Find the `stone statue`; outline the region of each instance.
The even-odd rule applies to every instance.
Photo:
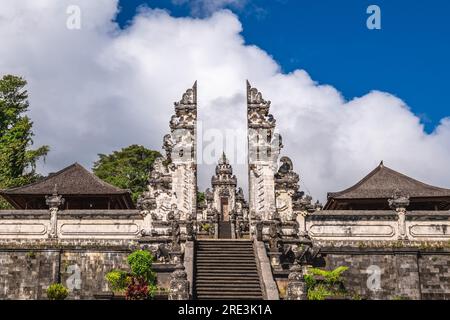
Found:
[[[50,196],[46,196],[46,203],[49,207],[50,216],[50,220],[48,232],[48,237],[51,238],[56,238],[58,237],[57,230],[57,214],[60,206],[64,204],[65,203],[65,199],[60,195],[58,195],[57,188],[55,184],[53,194]]]
[[[172,243],[172,251],[178,251],[181,249],[180,242],[180,234],[181,236],[179,223],[177,220],[173,219],[171,222]]]

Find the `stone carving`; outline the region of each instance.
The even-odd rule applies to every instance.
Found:
[[[286,300],[307,300],[307,289],[302,266],[298,265],[295,265],[290,269],[290,273],[288,277],[288,282],[286,296]]]
[[[219,221],[230,222],[231,224],[231,228],[232,238],[242,237],[242,233],[247,232],[245,229],[245,223],[242,223],[239,227],[238,221],[242,222],[248,219],[248,205],[245,200],[242,188],[237,188],[237,180],[235,175],[233,175],[233,169],[224,152],[219,160],[215,170],[215,175],[211,178],[212,190],[207,189],[205,193],[205,197],[207,205],[206,212],[209,221],[216,225]]]
[[[51,196],[46,196],[46,204],[49,206],[50,218],[49,226],[48,231],[48,237],[51,238],[56,238],[58,237],[57,230],[57,214],[60,206],[64,204],[65,203],[65,199],[60,195],[58,195],[57,188],[57,186],[55,185],[53,193]]]
[[[275,130],[275,118],[269,113],[270,105],[270,101],[264,100],[260,91],[252,86],[247,81],[247,109],[248,131],[248,164],[250,172],[249,177],[249,209],[254,218],[259,217],[264,223],[278,218],[279,213],[276,206],[287,208],[285,199],[281,199],[276,204],[275,191],[275,175],[277,168],[278,157],[282,148],[281,137]],[[262,230],[267,236],[268,227]]]
[[[398,189],[396,189],[393,193],[392,199],[388,199],[389,206],[393,209],[399,211],[397,210],[402,210],[406,211],[406,208],[409,206],[410,202],[409,196]]]
[[[168,300],[189,300],[189,282],[187,279],[187,274],[184,267],[181,262],[176,265],[176,269],[171,275],[171,279],[169,285],[169,291]]]
[[[396,211],[398,215],[398,233],[399,231],[398,240],[405,240],[409,238],[406,232],[406,208],[410,205],[410,200],[409,195],[405,194],[400,190],[396,189],[393,194],[392,198],[388,200],[389,205],[392,209]]]
[[[191,242],[194,238],[194,220],[192,216],[192,215],[189,214],[186,221],[186,232],[187,240],[191,240]]]
[[[280,241],[281,237],[280,236],[279,223],[274,222],[270,224],[269,231],[269,247],[270,251],[278,251],[280,247]]]
[[[290,269],[290,273],[288,277],[288,282],[286,300],[307,300],[307,289],[306,284],[304,278],[304,271],[303,273],[304,266],[313,264],[313,260],[317,257],[320,251],[320,248],[311,246],[313,244],[299,244],[301,245],[290,246],[290,250],[294,253],[294,262]]]
[[[196,176],[196,135],[195,131],[197,118],[196,89],[196,82],[193,87],[186,91],[179,102],[174,102],[175,112],[170,121],[170,133],[165,135],[163,139],[163,145],[166,155],[155,160],[149,178],[148,190],[138,199],[137,206],[144,218],[144,222],[141,236],[162,236],[173,235],[173,219],[184,221],[188,219],[196,219],[196,189],[197,185]],[[188,227],[186,231],[193,235],[193,230]]]
[[[171,226],[172,246],[172,251],[179,251],[181,248],[180,243],[180,233],[181,235],[179,223],[176,219],[173,219],[171,222]]]

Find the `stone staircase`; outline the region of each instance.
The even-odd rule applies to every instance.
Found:
[[[231,239],[231,225],[230,221],[220,221],[219,224],[219,238],[222,239]]]
[[[252,241],[248,240],[196,240],[195,259],[194,292],[195,298],[200,300],[213,299],[244,299],[248,300],[263,299],[263,295],[254,252]]]

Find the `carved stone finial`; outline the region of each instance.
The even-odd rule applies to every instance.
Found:
[[[185,93],[183,94],[181,99],[179,102],[175,102],[175,106],[189,105],[193,105],[197,104],[197,82],[196,80],[192,88],[187,89]]]
[[[248,80],[247,81],[247,100],[248,104],[259,104],[270,105],[270,101],[268,101],[264,100],[261,93],[258,89],[251,86]]]
[[[50,196],[46,196],[46,203],[49,207],[51,209],[57,209],[62,205],[65,203],[65,199],[61,196],[63,195],[58,195],[57,187],[56,183],[54,187],[53,194]]]
[[[409,195],[405,194],[405,193],[398,189],[396,189],[393,193],[392,199],[388,199],[389,207],[397,211],[400,210],[406,210],[410,203],[410,199]]]
[[[317,211],[319,211],[323,209],[323,205],[318,199],[314,205],[314,209]]]

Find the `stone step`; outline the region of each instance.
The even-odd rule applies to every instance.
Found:
[[[226,282],[235,281],[243,281],[247,282],[258,281],[259,283],[259,277],[257,274],[251,275],[247,275],[244,280],[234,280],[236,279],[235,275],[231,274],[215,275],[210,275],[204,274],[206,275],[202,275],[202,277],[197,277],[197,281],[207,281],[213,283],[217,281],[228,281]]]
[[[195,282],[199,284],[209,284],[213,283],[217,285],[222,285],[222,284],[226,285],[231,284],[244,284],[242,285],[251,284],[257,284],[259,285],[260,283],[258,278],[253,278],[255,279],[237,279],[239,280],[233,279],[215,279],[217,280],[209,279],[197,279]]]
[[[233,251],[231,252],[239,251],[244,251],[248,252],[249,251],[253,251],[253,249],[252,247],[242,246],[233,247],[233,246],[209,246],[201,246],[196,248],[198,252],[214,250],[225,251]]]
[[[224,273],[232,273],[236,274],[243,273],[251,273],[258,274],[258,270],[254,267],[250,267],[246,268],[246,267],[231,269],[225,269],[210,267],[197,267],[196,270],[198,274],[213,273],[221,274]]]
[[[209,262],[214,263],[218,263],[222,264],[222,263],[226,264],[239,263],[249,263],[256,264],[256,262],[252,259],[248,258],[230,257],[227,258],[223,257],[197,257],[196,262],[199,263]]]
[[[239,289],[239,290],[244,292],[248,292],[248,290],[256,290],[260,292],[261,290],[259,284],[241,284],[243,283],[231,284],[227,285],[221,284],[216,284],[213,288],[209,285],[200,283],[196,283],[196,286],[197,292],[202,292],[200,291],[206,290],[221,291],[230,289],[235,288]]]
[[[238,288],[217,288],[216,290],[210,289],[212,288],[206,289],[201,289],[197,288],[197,294],[202,295],[200,294],[210,295],[215,294],[223,296],[224,295],[233,295],[237,294],[244,295],[260,295],[261,293],[261,289],[245,289],[245,290]]]
[[[201,255],[196,257],[196,261],[213,260],[222,261],[226,261],[231,259],[235,260],[244,261],[254,261],[256,260],[252,257],[247,256],[229,255]]]
[[[203,249],[198,249],[196,250],[199,255],[216,254],[243,254],[252,256],[254,252],[253,249],[239,249],[235,248],[225,249],[216,248],[218,249],[213,248],[209,248],[205,249],[201,248]]]
[[[252,241],[232,240],[203,240],[196,242],[195,259],[195,269],[194,288],[197,299],[261,299],[263,298],[253,245]]]
[[[199,299],[207,298],[208,297],[214,299],[232,298],[235,299],[263,299],[262,294],[253,293],[245,294],[247,293],[226,292],[221,293],[219,292],[204,292],[206,293],[202,293],[198,294]]]
[[[198,296],[198,299],[201,300],[261,300],[264,298],[261,296],[238,296],[234,295],[229,297],[225,296],[213,296],[206,295],[202,296]]]
[[[256,270],[257,270],[256,264],[253,262],[237,262],[233,261],[227,262],[214,262],[208,261],[198,262],[197,260],[196,266],[204,267],[208,267],[210,266],[214,268],[216,267],[224,269],[235,269],[237,265],[240,266],[251,267]]]
[[[205,262],[206,263],[197,263],[197,269],[204,268],[208,268],[210,267],[214,269],[234,270],[241,268],[248,269],[255,269],[256,271],[256,264],[246,264],[246,263],[230,265],[217,264]]]

